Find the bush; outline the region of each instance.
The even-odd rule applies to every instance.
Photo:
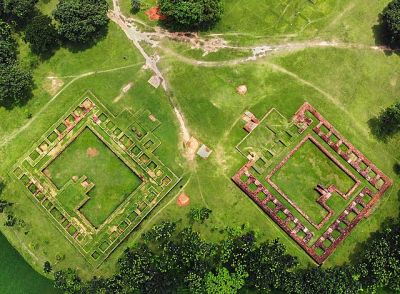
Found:
[[[212,212],[210,209],[204,207],[202,208],[191,208],[188,214],[188,217],[191,223],[197,222],[202,223],[207,220],[210,216]]]
[[[394,172],[398,175],[400,175],[400,163],[395,163],[393,169]]]
[[[221,17],[223,12],[223,8],[221,0],[160,0],[159,5],[161,13],[167,17],[166,24],[171,26],[176,29],[190,30],[191,29],[208,29],[217,23]]]
[[[388,38],[388,45],[393,48],[400,48],[400,0],[393,0],[384,10],[381,18],[383,26]]]
[[[135,13],[139,12],[141,7],[141,1],[139,0],[131,0],[132,10]]]

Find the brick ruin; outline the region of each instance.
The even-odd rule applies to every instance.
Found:
[[[268,175],[265,180],[305,218],[308,222],[303,222],[293,215],[291,211],[268,190],[253,174],[256,160],[249,160],[232,178],[233,182],[239,187],[295,241],[320,265],[324,262],[362,219],[368,217],[370,212],[388,188],[392,185],[392,181],[357,149],[349,142],[320,114],[308,103],[305,103],[296,113],[293,118],[293,123],[297,126],[299,134],[303,134],[315,121],[317,125],[311,130],[332,148],[333,152],[339,155],[363,178],[377,190],[373,191],[367,187],[362,188],[354,198],[317,240],[313,242],[314,233],[307,226],[312,225],[319,231],[333,216],[334,212],[326,203],[333,193],[337,193],[346,200],[350,198],[362,183],[321,144],[308,133],[301,141]],[[314,189],[321,195],[317,201],[328,213],[320,224],[316,224],[270,179],[293,155],[307,140],[311,140],[320,150],[355,182],[354,186],[347,192],[340,191],[333,185],[325,187],[319,184]]]

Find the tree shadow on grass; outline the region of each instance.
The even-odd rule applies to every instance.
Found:
[[[383,19],[382,13],[381,12],[378,16],[378,23],[372,27],[372,30],[375,42],[375,45],[380,47],[382,48],[385,55],[390,56],[394,54],[399,55],[400,55],[400,49],[398,48],[393,48],[390,43],[390,38],[387,32],[386,26],[385,25]]]
[[[367,123],[373,136],[378,140],[384,143],[387,143],[389,139],[393,137],[399,132],[399,128],[393,127],[388,127],[387,123],[386,123],[377,117],[372,117],[374,118],[369,119]]]

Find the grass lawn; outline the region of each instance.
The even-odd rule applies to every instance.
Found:
[[[355,182],[314,144],[311,140],[307,140],[293,155],[271,179],[275,183],[282,189],[285,194],[295,203],[317,224],[321,222],[328,212],[322,206],[315,201],[321,196],[315,189],[318,184],[322,185],[326,188],[334,184],[341,192],[346,193],[351,189]]]
[[[125,199],[140,185],[141,181],[138,176],[103,143],[89,128],[85,128],[83,132],[48,166],[48,169],[51,179],[60,191],[75,175],[79,178],[86,176],[88,181],[95,184],[94,188],[88,192],[89,199],[80,210],[89,221],[96,227],[100,226],[108,217],[121,203]],[[76,207],[83,199],[78,202],[74,202]]]

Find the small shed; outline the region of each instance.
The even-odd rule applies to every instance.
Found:
[[[198,155],[204,159],[206,159],[211,155],[212,151],[212,150],[207,147],[207,146],[203,144],[199,149],[197,153],[197,155]]]

